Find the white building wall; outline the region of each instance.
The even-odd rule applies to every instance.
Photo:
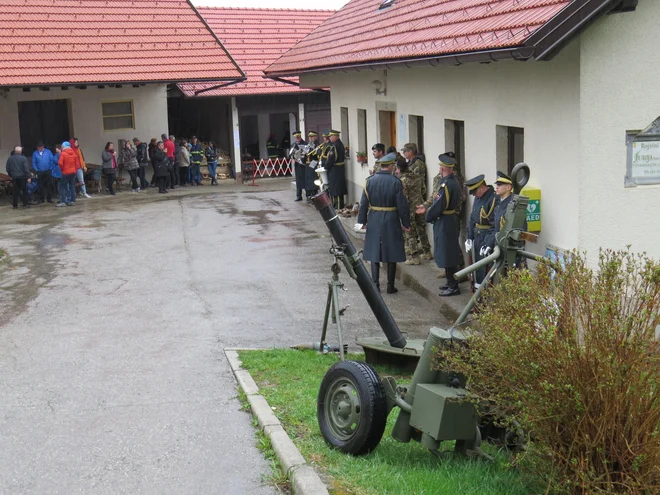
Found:
[[[340,106],[349,108],[350,143],[358,143],[357,108],[367,109],[367,135],[369,147],[380,140],[378,109],[397,111],[397,149],[408,141],[408,115],[424,116],[424,141],[427,160],[429,185],[439,169],[437,156],[453,146],[445,141],[445,119],[465,121],[465,177],[485,174],[489,183],[494,182],[496,171],[496,125],[524,127],[525,160],[533,170],[530,185],[542,188],[542,231],[539,244],[528,249],[543,254],[548,243],[563,248],[578,247],[578,200],[580,188],[576,173],[579,150],[579,116],[580,76],[579,47],[576,42],[551,62],[500,62],[487,65],[472,64],[456,67],[435,67],[388,70],[386,77],[382,71],[371,71],[309,76],[302,76],[302,86],[331,88],[333,128],[340,126]],[[369,172],[357,164],[353,148],[347,174],[349,181],[350,201],[358,201],[361,187]],[[386,78],[387,95],[376,95],[372,84],[373,80]]]
[[[0,97],[0,168],[4,173],[4,165],[13,148],[20,143],[18,108],[17,102],[22,101],[60,99],[71,99],[73,134],[79,139],[86,161],[101,164],[100,155],[108,141],[114,142],[116,146],[119,139],[131,139],[136,136],[147,143],[152,136],[160,139],[161,133],[168,133],[168,118],[166,85],[159,84],[137,87],[107,88],[90,87],[84,90],[71,88],[67,90],[53,88],[49,91],[42,91],[35,89],[29,92],[24,92],[20,89],[12,89],[5,93],[5,97]],[[127,100],[132,98],[134,106],[135,129],[108,131],[103,130],[101,102],[113,100]]]
[[[580,197],[579,234],[580,247],[588,250],[592,259],[596,258],[599,247],[619,249],[631,245],[634,252],[645,251],[656,259],[660,259],[660,222],[657,215],[660,208],[660,185],[639,186],[635,188],[624,188],[626,168],[626,131],[643,129],[660,115],[660,56],[651,41],[660,33],[660,1],[641,1],[635,12],[606,16],[590,27],[581,37],[581,71],[582,77],[580,106],[581,112],[580,131],[582,144],[579,155],[581,188]]]

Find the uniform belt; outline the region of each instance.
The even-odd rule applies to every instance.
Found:
[[[395,211],[398,209],[395,207],[384,207],[374,206],[370,206],[370,209],[374,211]]]
[[[446,210],[441,213],[444,215],[451,215],[455,214],[456,210]]]
[[[478,229],[490,229],[493,227],[490,225],[475,224],[475,227]]]
[[[345,162],[338,162],[340,163],[336,163],[333,165],[338,166],[344,166],[345,164]]]

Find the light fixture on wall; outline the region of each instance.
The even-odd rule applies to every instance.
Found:
[[[372,87],[377,95],[386,95],[387,93],[387,89],[385,83],[380,80],[373,80],[372,83]]]

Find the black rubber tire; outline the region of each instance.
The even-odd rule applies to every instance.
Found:
[[[321,432],[327,444],[331,447],[355,456],[367,454],[377,447],[383,435],[387,421],[388,411],[385,391],[378,375],[374,369],[366,363],[353,361],[341,361],[332,366],[325,375],[321,384],[317,401],[317,416]]]

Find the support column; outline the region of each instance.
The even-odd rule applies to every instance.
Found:
[[[265,114],[261,113],[257,115],[258,119],[258,129],[259,151],[260,157],[258,158],[264,159],[268,159],[268,153],[266,145],[270,132],[270,114]]]
[[[305,124],[305,107],[304,103],[299,103],[299,109],[298,113],[299,117],[299,130],[300,130],[302,134],[303,140],[307,141],[307,138]]]
[[[232,96],[231,101],[232,124],[233,136],[233,164],[237,183],[242,183],[242,171],[241,167],[242,163],[242,156],[240,138],[240,123],[238,111],[236,104],[236,98]]]
[[[293,112],[289,112],[288,116],[289,118],[289,125],[290,129],[289,136],[290,141],[293,143],[293,139],[292,134],[295,130],[303,130],[297,128],[298,124],[298,119],[296,118],[296,114]],[[303,138],[304,140],[304,135]]]

